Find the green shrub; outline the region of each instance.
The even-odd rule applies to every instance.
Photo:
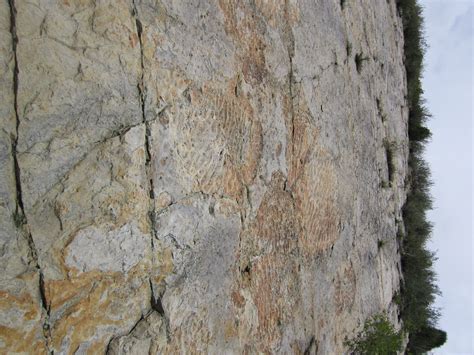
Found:
[[[403,22],[404,38],[405,70],[406,68],[408,93],[407,97],[409,108],[409,137],[411,141],[422,142],[426,142],[431,135],[430,130],[424,126],[425,122],[430,116],[426,108],[422,97],[423,93],[421,81],[423,68],[423,61],[426,45],[423,35],[423,24],[422,9],[416,0],[397,0],[397,6]]]
[[[346,342],[346,346],[348,346],[349,350],[356,354],[384,355],[395,354],[400,351],[402,344],[402,331],[396,331],[388,319],[385,314],[377,314],[366,321],[362,330],[354,339]]]
[[[447,338],[447,334],[443,331],[432,327],[424,327],[410,337],[410,341],[408,345],[408,352],[412,354],[423,354],[429,351],[434,348],[442,346],[446,342]]]
[[[396,292],[393,294],[392,301],[393,302],[400,307],[402,303],[402,301],[401,296],[399,292]]]

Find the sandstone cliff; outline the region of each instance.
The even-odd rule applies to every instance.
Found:
[[[94,0],[1,0],[0,5],[0,269],[0,352],[87,354],[208,353],[343,353],[345,337],[351,337],[369,316],[386,309],[396,324],[398,309],[392,299],[399,288],[400,260],[396,235],[400,226],[408,152],[406,92],[402,27],[394,1],[284,0],[224,1]]]

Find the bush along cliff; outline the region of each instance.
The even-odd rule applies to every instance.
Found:
[[[396,354],[402,349],[403,335],[403,331],[401,330],[397,332],[385,314],[381,313],[368,319],[365,323],[363,328],[355,338],[349,341],[346,341],[346,344],[353,354]]]
[[[440,292],[436,284],[436,275],[433,269],[434,253],[428,250],[426,245],[432,231],[432,225],[427,219],[426,214],[428,210],[432,208],[432,201],[429,190],[430,184],[430,174],[428,166],[423,157],[424,146],[431,134],[426,125],[426,121],[430,116],[424,103],[421,79],[425,46],[423,34],[423,24],[422,9],[416,0],[397,0],[397,6],[403,21],[405,44],[404,49],[408,91],[409,119],[409,138],[410,144],[409,167],[410,172],[407,183],[408,191],[407,199],[403,211],[405,230],[402,240],[402,263],[403,279],[401,293],[401,313],[405,328],[409,335],[407,352],[415,354],[427,352],[431,349],[443,345],[446,340],[446,333],[436,328],[439,312],[433,305],[435,298]]]

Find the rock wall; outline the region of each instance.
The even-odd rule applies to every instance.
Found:
[[[343,353],[345,337],[352,337],[370,315],[386,309],[396,324],[398,310],[392,298],[399,288],[400,266],[397,237],[405,193],[408,151],[406,94],[402,28],[394,1],[280,0],[221,1],[93,0],[1,0],[0,5],[0,244],[0,353],[117,354],[178,353]]]

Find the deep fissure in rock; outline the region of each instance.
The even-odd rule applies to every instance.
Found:
[[[26,215],[24,209],[21,181],[21,172],[18,160],[18,154],[17,150],[20,122],[18,110],[19,67],[17,55],[17,48],[18,40],[16,22],[16,15],[17,13],[14,0],[9,0],[10,16],[10,32],[12,39],[12,49],[14,62],[13,75],[13,91],[15,122],[15,136],[11,136],[11,145],[14,169],[16,192],[15,223],[17,228],[21,228],[26,238],[29,250],[29,264],[33,266],[38,272],[38,286],[42,310],[45,316],[43,324],[43,334],[45,338],[46,346],[49,350],[49,341],[51,337],[49,324],[50,308],[47,301],[44,280],[44,276],[39,263],[37,250],[33,238],[29,229]]]
[[[134,0],[133,3],[133,14],[135,19],[140,49],[141,73],[140,81],[137,87],[141,104],[142,122],[145,126],[145,155],[146,153],[145,166],[146,174],[149,185],[148,186],[149,191],[148,192],[151,204],[148,212],[151,229],[151,249],[154,254],[154,241],[156,237],[155,208],[155,203],[154,184],[151,172],[151,161],[152,157],[151,150],[151,123],[146,118],[145,106],[146,104],[146,93],[144,79],[144,74],[145,70],[144,65],[144,58],[142,37],[143,31],[142,24],[138,18],[138,11]],[[155,297],[153,285],[150,278],[149,281],[151,293],[150,302],[151,310],[156,312],[161,315],[165,323],[167,339],[170,333],[169,328],[169,321],[166,315],[161,301],[161,297]],[[154,255],[151,257],[154,263]],[[132,328],[131,333],[134,328]]]

